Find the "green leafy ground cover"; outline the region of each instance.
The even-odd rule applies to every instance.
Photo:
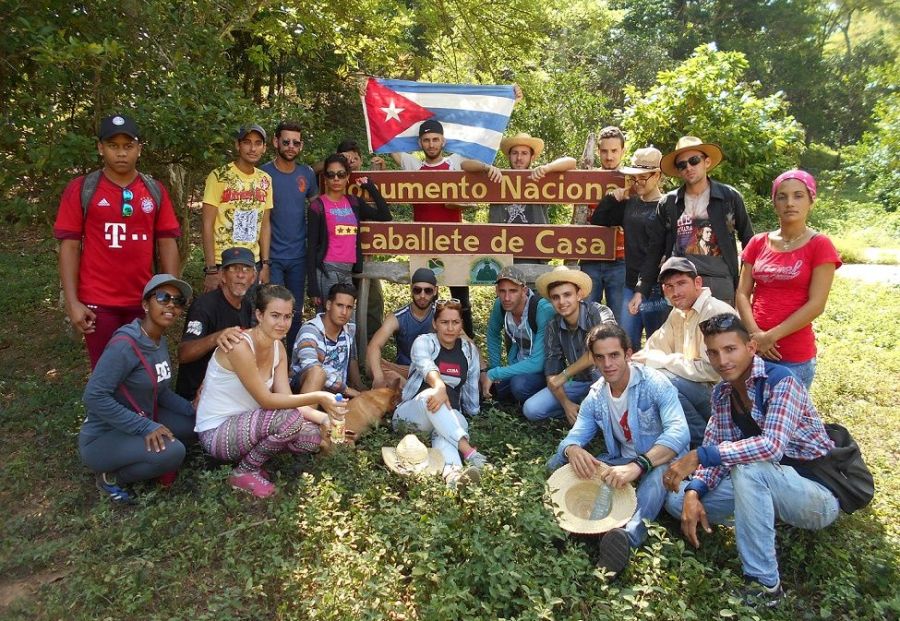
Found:
[[[871,506],[819,533],[779,528],[779,553],[788,599],[778,611],[758,613],[742,607],[730,594],[741,579],[732,533],[718,528],[698,552],[686,547],[673,520],[663,518],[621,579],[610,583],[594,570],[595,542],[563,534],[542,502],[545,461],[565,431],[560,425],[534,426],[513,411],[491,409],[472,422],[472,439],[497,465],[478,486],[461,495],[448,491],[438,479],[416,483],[391,475],[380,462],[380,447],[399,439],[382,429],[364,440],[359,449],[298,464],[285,457],[275,465],[280,493],[269,501],[256,501],[227,488],[227,469],[209,469],[196,451],[171,491],[143,487],[140,507],[125,510],[100,502],[76,453],[77,432],[84,412],[79,400],[88,369],[82,347],[65,336],[57,303],[55,243],[20,237],[0,241],[0,276],[7,284],[0,305],[5,324],[0,340],[0,443],[4,475],[0,481],[0,619],[428,619],[819,619],[883,619],[900,617],[900,596],[897,592],[900,545],[900,483],[894,471],[900,449],[900,419],[896,412],[900,379],[900,297],[896,288],[865,286],[838,278],[825,315],[816,323],[822,352],[813,396],[826,419],[844,422],[857,437],[876,479],[879,493]],[[485,318],[493,293],[479,288],[475,301],[476,317]],[[402,287],[387,286],[388,306],[401,300]]]

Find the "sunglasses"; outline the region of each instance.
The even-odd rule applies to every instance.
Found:
[[[336,178],[341,179],[345,179],[350,174],[345,170],[340,170],[336,171],[326,171],[322,174],[328,179],[334,179]]]
[[[686,169],[688,165],[692,166],[696,166],[704,160],[704,156],[698,155],[694,155],[687,159],[679,161],[675,163],[677,170],[682,171]]]
[[[187,302],[186,298],[180,295],[173,296],[173,295],[165,291],[157,291],[154,296],[154,299],[161,305],[167,305],[171,303],[180,308],[183,308]]]
[[[699,323],[699,328],[704,335],[711,334],[715,334],[719,332],[729,330],[740,322],[739,316],[728,313],[723,313]]]
[[[645,183],[651,179],[652,179],[655,173],[643,175],[637,176],[631,176],[635,183]]]
[[[430,287],[425,287],[413,286],[412,291],[414,295],[418,295],[422,294],[431,295],[434,293],[434,288]]]
[[[461,303],[459,299],[455,298],[451,298],[447,299],[440,299],[435,302],[436,309],[442,308],[449,305],[451,306],[453,305],[461,307]]]
[[[122,200],[123,202],[121,212],[122,217],[128,217],[132,216],[134,211],[133,206],[129,203],[134,197],[133,193],[130,189],[124,188],[122,190]]]
[[[293,146],[299,148],[303,146],[303,141],[301,140],[281,139],[280,141],[282,146],[288,147],[289,146]]]

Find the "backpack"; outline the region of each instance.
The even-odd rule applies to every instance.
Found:
[[[90,202],[94,195],[98,186],[102,172],[101,170],[95,170],[84,176],[82,183],[80,195],[83,214],[83,218],[86,218],[88,209]],[[138,175],[142,180],[156,204],[157,208],[161,207],[162,203],[162,191],[160,183],[150,176],[144,173],[138,172]]]
[[[537,319],[537,310],[538,304],[541,298],[536,294],[533,291],[527,306],[526,312],[528,324],[532,332],[532,334],[536,336],[538,330]],[[502,331],[507,352],[509,352],[512,344],[511,340],[505,329]]]
[[[838,500],[841,510],[849,514],[868,505],[874,496],[874,478],[863,460],[858,445],[846,428],[836,423],[825,423],[824,427],[828,435],[834,443],[834,447],[828,454],[810,461],[800,462],[792,459],[790,463],[801,476],[817,482],[829,489]],[[768,402],[762,397],[765,385],[773,387],[791,373],[787,368],[767,361],[765,365],[767,376],[766,380],[757,382],[755,401],[761,412],[766,413]]]

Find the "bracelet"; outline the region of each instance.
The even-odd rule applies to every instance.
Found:
[[[644,454],[640,454],[631,461],[637,464],[643,472],[643,474],[647,474],[652,471],[654,467],[650,459]]]
[[[219,265],[214,265],[212,266],[205,266],[203,269],[203,273],[206,275],[210,275],[217,274],[219,271]]]
[[[563,376],[568,380],[572,379],[571,378],[568,373],[567,368],[564,368],[562,372]]]
[[[480,371],[480,373],[485,373],[489,370],[486,368],[481,368]]]
[[[260,263],[264,266],[270,266],[272,263],[271,259],[261,259]]]

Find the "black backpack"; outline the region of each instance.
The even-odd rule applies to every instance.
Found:
[[[101,170],[96,170],[84,176],[80,194],[83,218],[86,218],[88,209],[90,202],[94,195],[98,186],[102,172]],[[162,204],[162,191],[161,184],[152,177],[144,173],[138,172],[138,174],[142,180],[156,204],[157,209],[161,208]]]

